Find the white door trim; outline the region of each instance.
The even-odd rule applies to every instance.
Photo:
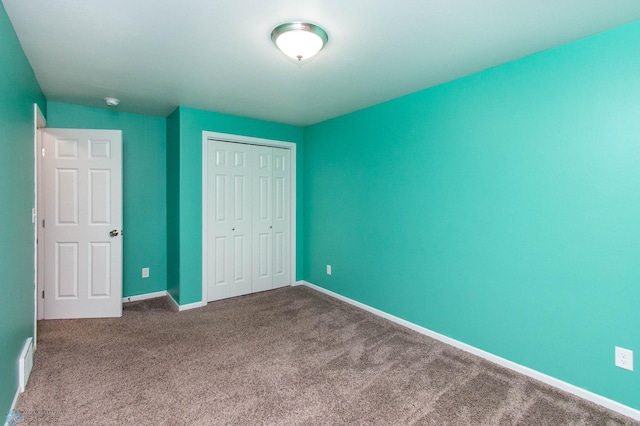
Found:
[[[289,149],[291,153],[291,202],[290,263],[290,286],[296,283],[296,204],[296,157],[296,151],[297,145],[292,142],[274,140],[207,131],[203,131],[202,136],[202,304],[206,305],[208,298],[208,287],[206,279],[208,275],[208,250],[206,237],[208,234],[208,225],[205,219],[208,215],[207,202],[206,202],[208,194],[207,179],[208,174],[207,165],[208,146],[207,141],[211,139],[228,142],[282,148]]]
[[[37,321],[43,318],[44,308],[42,298],[39,297],[43,288],[43,280],[40,271],[43,271],[43,256],[40,247],[39,242],[41,235],[40,219],[41,215],[40,208],[43,204],[42,199],[43,192],[41,188],[42,182],[41,170],[42,162],[42,134],[41,129],[46,127],[46,120],[37,103],[34,103],[34,208],[32,215],[34,226],[34,332],[33,337],[34,351],[37,347]]]

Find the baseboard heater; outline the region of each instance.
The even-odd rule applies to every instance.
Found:
[[[19,384],[21,393],[25,391],[26,385],[33,366],[34,348],[33,342],[33,338],[29,337],[26,342],[19,359]]]

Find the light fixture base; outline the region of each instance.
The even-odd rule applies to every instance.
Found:
[[[108,97],[104,98],[104,99],[107,105],[112,107],[116,107],[120,104],[120,100],[116,98]]]

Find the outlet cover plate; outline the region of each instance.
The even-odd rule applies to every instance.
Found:
[[[633,351],[615,346],[615,365],[618,367],[632,371],[633,371]]]
[[[332,269],[331,265],[326,265],[326,271],[327,275],[331,275],[332,273]]]
[[[149,276],[149,268],[147,267],[143,268],[142,269],[142,278],[148,278]]]

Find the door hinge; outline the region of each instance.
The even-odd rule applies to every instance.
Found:
[[[43,218],[42,223],[42,227],[45,228],[45,221]]]
[[[42,157],[45,157],[45,148],[42,148],[41,153]]]
[[[43,289],[42,293],[42,297],[44,300],[45,296],[45,292]]]

